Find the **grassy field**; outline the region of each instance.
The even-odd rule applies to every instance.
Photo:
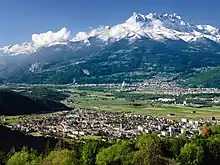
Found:
[[[200,118],[211,119],[214,115],[216,119],[220,119],[220,106],[216,106],[201,108],[193,108],[169,104],[153,103],[150,99],[140,98],[138,99],[129,97],[128,96],[126,100],[124,97],[119,97],[115,94],[113,89],[112,88],[99,92],[94,90],[72,89],[72,93],[71,97],[76,101],[73,103],[69,103],[65,102],[68,106],[72,107],[88,109],[95,110],[111,112],[123,112],[137,114],[143,114],[161,117],[171,118],[176,119],[180,119],[184,117],[191,119],[198,119]],[[23,122],[23,120],[40,120],[45,117],[54,114],[50,113],[48,114],[38,114],[19,116],[10,116],[4,117],[4,122],[0,117],[0,122],[12,123],[16,123]],[[155,91],[134,91],[132,92],[125,93],[126,96],[130,94],[141,94],[139,95],[148,94],[155,94]],[[169,116],[169,114],[175,114],[175,116]],[[197,113],[193,113],[194,110]],[[59,113],[58,111],[54,113]]]
[[[85,90],[80,90],[74,89],[74,93],[72,97],[78,99],[78,103],[68,103],[68,106],[73,106],[78,108],[82,108],[96,110],[100,110],[112,112],[129,112],[135,114],[145,114],[155,116],[165,117],[169,117],[168,114],[174,113],[175,115],[176,116],[170,118],[172,118],[179,119],[183,117],[192,118],[192,119],[205,118],[211,118],[213,116],[220,119],[220,107],[198,108],[192,108],[188,107],[178,106],[163,104],[156,104],[152,105],[149,101],[150,100],[135,101],[135,103],[141,104],[135,107],[134,102],[126,100],[122,98],[115,98],[111,93],[97,92]],[[88,94],[84,96],[80,96],[81,92],[85,92]],[[196,114],[191,112],[196,111]]]

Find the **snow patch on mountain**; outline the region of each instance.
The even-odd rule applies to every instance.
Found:
[[[42,71],[43,63],[39,62],[32,64],[29,69],[30,72],[37,73]]]
[[[90,73],[87,69],[83,69],[83,73],[87,75],[90,75]]]

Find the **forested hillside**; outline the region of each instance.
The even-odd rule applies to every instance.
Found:
[[[31,98],[20,94],[13,91],[3,89],[1,90],[0,91],[0,115],[14,115],[29,114],[34,113],[47,112],[54,111],[63,110],[67,109],[67,107],[61,103],[46,99],[39,98],[37,97],[33,97]]]
[[[98,140],[85,140],[84,143],[77,142],[72,146],[67,147],[65,144],[60,141],[56,146],[54,150],[49,148],[46,149],[42,152],[25,147],[20,151],[16,152],[12,150],[8,153],[0,152],[0,161],[2,164],[13,165],[219,165],[220,155],[220,130],[218,125],[214,127],[204,127],[201,135],[196,135],[191,139],[187,139],[184,135],[180,137],[166,138],[160,138],[156,135],[152,134],[147,134],[141,135],[135,140],[120,140],[109,142],[105,142]],[[31,148],[34,145],[30,145]]]

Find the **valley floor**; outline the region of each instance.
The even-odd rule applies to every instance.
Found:
[[[135,114],[142,114],[168,118],[177,119],[185,118],[194,119],[199,119],[203,118],[206,119],[210,119],[214,116],[220,120],[220,106],[212,105],[208,107],[204,106],[199,107],[187,105],[185,105],[182,103],[176,103],[161,102],[154,99],[142,98],[139,100],[128,99],[115,96],[114,92],[101,92],[85,90],[73,89],[73,95],[69,99],[71,100],[63,103],[71,107],[81,108],[88,109],[97,110],[101,110],[111,112],[123,112]],[[128,92],[124,95],[141,95],[144,93],[147,95],[156,95],[151,91],[144,91],[146,92],[141,91],[139,92],[136,91],[132,92]],[[161,97],[165,97],[162,94]],[[167,100],[170,97],[168,96]],[[82,92],[84,95],[82,96]]]
[[[38,87],[22,86],[22,91],[29,93],[35,91],[40,96],[50,96],[56,99],[61,99],[62,103],[68,106],[71,110],[59,112],[43,114],[38,114],[15,116],[4,116],[0,117],[0,121],[10,128],[22,131],[33,136],[47,136],[58,137],[70,140],[71,138],[84,139],[93,139],[102,138],[106,139],[123,138],[134,138],[142,133],[153,132],[161,136],[178,136],[186,133],[189,138],[195,134],[200,133],[203,126],[208,125],[214,125],[219,124],[220,114],[220,94],[219,90],[207,89],[185,89],[181,88],[159,89],[149,89],[132,85],[123,86],[115,84],[116,85],[89,85],[46,87]],[[12,89],[20,90],[19,86]]]

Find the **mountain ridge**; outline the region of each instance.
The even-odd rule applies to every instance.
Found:
[[[118,24],[111,27],[109,26],[102,26],[98,28],[92,30],[88,32],[79,32],[71,39],[71,31],[64,27],[56,32],[49,31],[45,33],[32,35],[32,42],[25,42],[19,45],[20,44],[11,45],[0,48],[0,55],[11,55],[30,54],[36,52],[39,48],[56,45],[65,45],[71,42],[81,42],[88,46],[92,45],[91,44],[88,39],[94,37],[98,39],[106,44],[109,42],[115,42],[121,39],[127,39],[132,42],[143,37],[147,37],[154,40],[164,40],[168,39],[177,40],[183,40],[186,42],[198,42],[204,39],[209,39],[215,42],[220,43],[220,30],[210,25],[194,25],[187,22],[175,13],[173,14],[162,14],[150,13],[147,15],[133,12],[135,13],[123,23]]]
[[[150,13],[152,14],[144,15],[135,13],[123,23],[111,27],[107,26],[91,30],[88,32],[79,32],[76,36],[72,38],[69,30],[64,28],[59,31],[54,33],[50,31],[42,34],[36,34],[32,36],[32,43],[26,43],[20,47],[18,44],[15,48],[9,47],[9,52],[12,48],[18,51],[7,54],[7,50],[0,58],[0,80],[4,82],[13,83],[35,83],[50,84],[89,83],[120,83],[124,81],[129,82],[139,82],[157,76],[172,76],[176,80],[190,83],[196,83],[197,87],[202,85],[197,82],[192,80],[193,76],[198,77],[202,75],[208,75],[207,79],[202,80],[205,87],[219,87],[217,83],[220,78],[220,73],[215,74],[217,78],[214,83],[206,83],[214,78],[210,79],[208,74],[200,74],[203,70],[202,68],[218,68],[220,65],[220,42],[219,44],[220,33],[218,29],[208,25],[195,25],[188,23],[176,14],[165,14],[161,15]],[[25,49],[28,53],[23,53]],[[17,53],[22,51],[22,54]]]

